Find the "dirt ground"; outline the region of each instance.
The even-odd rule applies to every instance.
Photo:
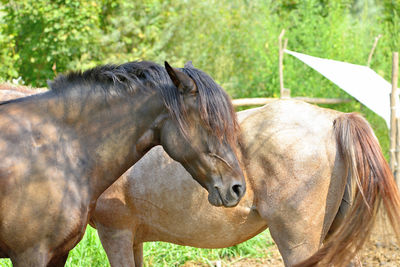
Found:
[[[386,267],[400,267],[400,247],[396,242],[392,233],[389,229],[387,232],[388,227],[384,227],[379,224],[375,228],[369,242],[365,245],[363,249],[359,254],[359,261],[363,267],[377,267],[381,266]],[[275,266],[279,267],[284,265],[278,250],[276,246],[272,246],[267,250],[264,258],[250,259],[251,258],[234,259],[228,262],[214,262],[215,267],[248,267]],[[186,263],[183,267],[201,267],[210,266],[196,263]]]
[[[394,237],[394,235],[390,230],[383,233],[388,228],[375,228],[375,229],[370,240],[366,245],[363,250],[360,254],[360,258],[363,266],[368,267],[382,266],[389,267],[396,267],[400,266],[400,248]]]

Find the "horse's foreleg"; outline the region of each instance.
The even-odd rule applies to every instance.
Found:
[[[28,249],[28,250],[18,254],[10,257],[12,263],[14,267],[46,267],[49,261],[48,253],[44,253],[39,251],[36,249]]]
[[[134,259],[135,263],[135,267],[142,267],[143,265],[143,243],[139,243],[139,244],[133,246]]]
[[[0,258],[8,258],[8,255],[0,249]]]
[[[111,266],[114,267],[135,267],[135,262],[133,254],[133,235],[131,229],[115,229],[103,226],[100,224],[95,224],[103,247],[106,253]]]
[[[69,252],[66,253],[66,254],[60,257],[55,258],[57,259],[52,259],[48,265],[46,266],[49,267],[64,267],[68,258]]]

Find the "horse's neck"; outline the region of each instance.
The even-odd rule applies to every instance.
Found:
[[[165,108],[158,92],[145,92],[138,90],[130,95],[106,94],[101,90],[93,91],[88,90],[87,95],[80,93],[67,93],[65,97],[60,96],[49,100],[50,102],[48,109],[55,117],[62,121],[62,126],[71,129],[75,133],[81,147],[82,157],[86,157],[87,180],[90,179],[91,199],[96,198],[138,160],[153,146],[158,144],[156,139],[151,134],[151,128],[158,118],[165,116]]]
[[[163,103],[157,94],[146,94],[142,92],[137,92],[135,96],[112,103],[107,107],[98,115],[94,116],[93,121],[90,126],[91,133],[88,137],[89,146],[97,157],[94,160],[96,164],[92,178],[92,197],[97,199],[107,188],[135,163],[153,146],[159,144],[158,137],[155,135],[153,127],[157,120],[164,117],[165,109]]]

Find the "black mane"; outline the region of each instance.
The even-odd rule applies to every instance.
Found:
[[[151,85],[152,88],[158,88],[167,86],[171,86],[168,75],[163,67],[155,63],[147,61],[136,61],[118,65],[105,65],[94,67],[83,72],[79,71],[70,72],[65,75],[59,75],[54,80],[49,82],[50,89],[54,92],[60,93],[65,92],[75,84],[90,83],[95,83],[102,84],[104,90],[113,90],[117,89],[126,90],[133,90],[134,88],[145,89]],[[117,85],[117,87],[111,87],[107,85]]]
[[[81,72],[71,72],[65,75],[60,75],[51,82],[49,82],[49,86],[53,92],[60,94],[67,92],[76,85],[84,83],[94,83],[101,86],[106,92],[112,90],[123,93],[132,90],[159,90],[163,98],[165,104],[171,114],[178,122],[184,133],[186,122],[184,109],[182,105],[181,97],[172,82],[165,68],[155,63],[147,61],[136,61],[127,63],[120,65],[106,65],[100,66]],[[239,128],[234,110],[230,100],[226,93],[214,81],[209,75],[195,68],[190,64],[180,70],[192,78],[196,85],[199,93],[199,100],[200,114],[205,126],[219,138],[226,141],[232,145],[236,143],[237,132]]]

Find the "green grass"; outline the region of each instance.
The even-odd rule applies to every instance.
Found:
[[[66,266],[85,266],[89,267],[94,266],[92,267],[103,266],[109,266],[106,254],[102,246],[96,230],[88,225],[84,238],[81,241],[70,253],[67,262]]]
[[[273,245],[272,239],[270,236],[269,231],[265,231],[257,236],[245,242],[232,247],[221,249],[198,249],[190,247],[174,245],[172,244],[160,242],[154,242],[146,243],[144,250],[145,266],[179,266],[188,261],[192,261],[210,264],[212,262],[217,260],[226,261],[230,259],[247,257],[260,258],[265,256],[265,249]]]
[[[211,266],[212,262],[219,260],[225,262],[231,259],[248,258],[260,258],[265,256],[266,249],[274,244],[273,242],[268,230],[245,242],[232,247],[221,249],[200,249],[161,242],[149,242],[144,244],[144,266],[178,266],[183,265],[186,261],[191,261],[208,264]],[[96,230],[88,226],[84,238],[70,253],[66,266],[83,267],[104,267],[109,265],[105,252],[102,247]],[[7,267],[12,266],[10,260],[3,258],[0,262],[0,267]]]
[[[85,235],[81,241],[70,253],[67,261],[66,266],[77,266],[94,267],[109,266],[105,251],[102,247],[96,231],[93,227],[88,226]],[[10,259],[0,259],[0,267],[7,267],[12,266]]]

